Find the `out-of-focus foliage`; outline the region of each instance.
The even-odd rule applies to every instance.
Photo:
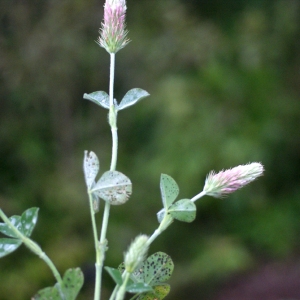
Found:
[[[300,146],[299,124],[300,116],[300,3],[296,0],[201,1],[173,0],[128,0],[127,24],[132,42],[116,56],[116,97],[119,101],[129,89],[137,87],[147,90],[151,96],[135,106],[119,113],[119,153],[118,170],[129,176],[133,184],[133,195],[126,205],[113,207],[108,234],[109,246],[106,264],[115,267],[123,260],[123,253],[132,239],[140,233],[151,234],[157,225],[156,213],[161,207],[159,180],[161,173],[169,174],[180,185],[180,198],[189,198],[201,191],[207,172],[255,161],[261,161],[266,167],[265,176],[223,201],[207,197],[197,203],[197,220],[190,224],[174,223],[153,245],[149,252],[164,251],[173,258],[175,265],[169,299],[180,299],[207,299],[216,289],[216,285],[237,272],[248,270],[267,260],[283,260],[288,257],[295,257],[300,249],[300,190],[299,186]],[[0,206],[8,215],[21,214],[27,207],[40,206],[39,221],[32,236],[56,263],[62,275],[67,268],[81,266],[85,272],[85,286],[80,299],[87,299],[92,296],[94,255],[88,204],[82,170],[83,150],[93,150],[99,156],[102,172],[110,168],[111,137],[105,110],[82,98],[83,94],[99,90],[108,91],[109,56],[95,42],[102,17],[103,1],[89,0],[29,0],[25,1],[5,0],[0,2]],[[43,263],[23,247],[0,261],[0,299],[28,299],[44,286],[54,285],[54,277]],[[112,282],[105,276],[104,298],[108,296]]]

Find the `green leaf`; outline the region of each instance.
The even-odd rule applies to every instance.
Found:
[[[151,286],[147,284],[142,282],[137,282],[139,283],[133,283],[129,285],[126,287],[126,291],[132,293],[143,293],[153,291],[152,287]]]
[[[89,190],[91,188],[99,171],[99,161],[97,155],[93,152],[88,153],[88,151],[85,151],[84,154],[84,162],[83,167],[86,184]]]
[[[169,207],[168,211],[174,219],[185,222],[193,222],[196,216],[196,207],[194,203],[189,200],[191,199],[183,199],[174,203]]]
[[[37,222],[38,218],[38,212],[39,208],[34,207],[29,209],[28,209],[22,214],[21,219],[22,228],[20,230],[25,236],[29,237],[31,234]]]
[[[121,110],[126,108],[135,104],[146,97],[149,96],[149,93],[139,88],[136,88],[129,90],[125,95],[118,106],[118,110]]]
[[[131,277],[134,282],[140,282],[144,283],[144,271],[143,271],[144,269],[142,265],[140,268],[135,271],[131,274]]]
[[[163,283],[170,278],[174,268],[173,262],[169,255],[162,252],[157,252],[147,258],[139,269],[134,272],[131,277],[135,284],[129,285],[127,287],[127,291],[133,293],[140,294],[137,299],[140,300],[161,300],[168,294],[170,290],[170,286]],[[124,269],[124,262],[118,268],[121,273]],[[152,288],[152,290],[149,289]]]
[[[5,223],[0,223],[0,232],[8,236],[18,238],[18,237],[14,231]],[[20,231],[22,230],[21,217],[19,216],[13,216],[9,218],[10,222]]]
[[[121,285],[123,282],[122,276],[121,272],[117,269],[109,267],[104,267],[105,269],[109,274],[115,282],[116,284]]]
[[[177,184],[173,178],[165,174],[161,174],[160,185],[161,194],[162,198],[163,205],[166,210],[175,200],[179,193],[179,188]]]
[[[162,252],[157,252],[147,258],[142,267],[143,272],[144,276],[144,282],[152,286],[153,285],[162,283],[169,279],[173,271],[174,267],[173,261],[172,260],[170,256]]]
[[[76,268],[77,269],[68,269],[65,273],[63,277],[63,282],[62,291],[63,295],[61,295],[60,290],[58,284],[57,285],[56,283],[54,287],[48,287],[41,290],[33,297],[33,300],[63,300],[61,299],[68,300],[75,300],[83,284],[83,275],[80,269]]]
[[[125,203],[129,198],[132,192],[132,184],[129,178],[120,172],[116,171],[106,171],[102,176],[93,188],[92,192],[102,199],[109,202],[113,205],[119,205]]]
[[[157,214],[157,218],[159,223],[161,223],[161,222],[163,219],[165,215],[165,209],[161,209]]]
[[[83,97],[83,98],[91,101],[104,108],[109,109],[110,107],[109,96],[106,92],[102,91],[98,91],[88,94],[85,93]]]
[[[170,285],[166,284],[161,284],[163,285],[159,285],[153,286],[153,288],[154,292],[150,292],[140,295],[139,296],[136,300],[161,300],[163,299],[169,294],[170,290]]]
[[[28,209],[23,213],[21,217],[19,216],[13,216],[9,218],[10,221],[19,232],[28,237],[30,236],[36,224],[37,220],[38,212],[38,208],[33,207],[33,208]],[[5,223],[0,223],[0,232],[12,238],[0,238],[0,257],[6,256],[16,250],[22,243],[22,241],[9,225]]]
[[[75,300],[83,284],[84,280],[83,274],[80,268],[74,268],[72,269],[68,269],[65,273],[63,277],[63,292],[66,298],[66,300]]]
[[[19,239],[11,238],[0,238],[0,258],[5,256],[11,253],[17,249],[22,243],[23,242]]]
[[[62,300],[62,298],[60,295],[60,293],[56,287],[55,286],[53,287],[48,287],[41,290],[31,299],[33,300]]]
[[[23,234],[28,237],[30,236],[37,222],[39,208],[34,207],[24,211],[21,217],[19,216],[13,216],[9,218],[10,222]],[[11,237],[18,238],[17,234],[12,230],[8,224],[4,223],[0,223],[0,232],[1,232],[6,235]]]
[[[122,274],[125,270],[125,265],[123,261],[118,267],[118,269],[121,273]]]

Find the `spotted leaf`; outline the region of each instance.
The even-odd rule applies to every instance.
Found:
[[[162,284],[160,285],[156,285],[152,287],[154,291],[152,292],[148,292],[141,295],[136,299],[138,300],[161,300],[163,299],[169,294],[170,290],[170,285],[166,284]]]
[[[169,207],[168,212],[175,219],[180,220],[178,221],[189,222],[187,223],[194,221],[194,220],[196,216],[196,207],[194,203],[189,200],[191,199],[183,199],[174,203]]]
[[[129,178],[120,172],[116,171],[106,171],[102,176],[93,188],[92,192],[102,199],[109,202],[113,205],[120,205],[127,202],[132,192],[132,184]]]
[[[166,210],[175,200],[179,193],[179,188],[177,184],[173,178],[165,174],[161,174],[160,185],[161,194],[162,198],[163,205]]]
[[[170,256],[162,252],[157,252],[152,255],[146,260],[141,268],[143,273],[143,281],[151,286],[157,284],[167,281],[170,277],[173,271],[174,267],[174,266],[173,262]]]
[[[88,151],[85,151],[84,156],[84,160],[83,167],[86,184],[89,190],[92,186],[99,171],[99,162],[98,158],[95,153],[91,151],[89,154]]]

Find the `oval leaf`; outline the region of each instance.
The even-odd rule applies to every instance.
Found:
[[[174,267],[174,266],[173,262],[170,256],[165,253],[161,252],[157,252],[147,258],[142,267],[144,275],[144,282],[152,286],[153,285],[158,284],[164,282],[169,279],[173,271]]]
[[[38,212],[39,208],[34,207],[29,209],[28,209],[22,214],[21,219],[22,229],[20,230],[25,236],[29,237],[31,234],[37,222],[38,216]]]
[[[18,237],[14,231],[5,223],[0,223],[0,232],[8,236],[18,238]],[[19,216],[13,216],[9,218],[10,222],[20,231],[22,230],[21,217]]]
[[[148,96],[149,96],[149,93],[139,88],[135,88],[130,90],[125,94],[118,107],[118,110],[121,110],[126,108],[135,104],[139,101]]]
[[[19,239],[9,238],[0,238],[0,258],[5,256],[11,253],[17,249],[22,243],[23,242]]]
[[[161,194],[162,198],[163,205],[166,210],[175,200],[179,193],[179,188],[177,184],[173,178],[165,174],[161,174],[160,185]]]
[[[116,171],[106,171],[102,176],[91,191],[102,199],[109,202],[113,205],[119,205],[127,202],[132,192],[132,184],[129,178],[120,172]]]
[[[144,263],[142,266],[133,272],[131,276],[135,283],[136,282],[144,282],[144,269],[143,267]]]
[[[105,269],[109,274],[115,282],[116,284],[121,285],[122,285],[123,281],[121,272],[117,269],[109,267],[104,267]]]
[[[88,94],[85,93],[83,97],[83,98],[91,101],[104,108],[109,109],[110,107],[109,99],[109,95],[106,92],[102,91],[98,91]]]
[[[127,292],[134,293],[134,294],[138,293],[153,292],[153,291],[152,287],[147,284],[142,282],[137,282],[139,283],[134,283],[130,285],[127,286],[126,289]]]
[[[57,288],[55,287],[48,287],[38,291],[38,293],[31,299],[34,300],[49,300],[47,299],[56,300],[61,300],[62,298]]]
[[[183,199],[176,202],[169,207],[168,211],[174,219],[176,219],[183,222],[189,222],[187,223],[193,222],[196,216],[196,207],[194,203],[189,200],[191,199]]]
[[[170,290],[170,285],[166,284],[162,284],[164,285],[159,285],[153,286],[153,288],[154,292],[149,292],[145,294],[141,295],[136,299],[139,300],[161,300],[163,299],[169,294]]]
[[[70,300],[75,300],[83,284],[83,275],[80,269],[78,268],[74,268],[76,269],[68,269],[65,273],[63,277],[63,285],[61,289],[60,288],[57,282],[53,287],[48,287],[41,290],[31,299],[36,300],[63,300],[61,299]]]
[[[91,188],[99,171],[99,162],[98,158],[95,153],[91,151],[89,154],[88,151],[85,151],[84,154],[84,163],[83,165],[84,173],[86,184],[89,190]]]
[[[65,273],[63,277],[63,287],[62,289],[65,296],[66,300],[75,300],[83,284],[84,280],[83,274],[80,268],[74,268],[72,269],[68,269]]]

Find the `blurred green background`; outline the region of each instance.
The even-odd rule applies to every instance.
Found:
[[[300,261],[300,188],[299,184],[300,152],[300,2],[296,0],[128,0],[127,25],[132,42],[116,55],[115,96],[119,101],[129,89],[137,87],[147,90],[151,95],[137,105],[119,113],[119,157],[117,169],[130,177],[133,183],[133,195],[126,205],[112,208],[108,233],[109,247],[106,264],[115,268],[122,260],[123,253],[132,239],[140,233],[151,234],[157,226],[156,213],[161,207],[159,180],[161,173],[170,174],[180,186],[180,198],[190,198],[202,190],[206,174],[211,170],[219,170],[254,161],[262,162],[266,168],[265,176],[224,200],[207,197],[197,202],[197,220],[191,224],[175,223],[151,246],[150,253],[160,250],[170,254],[176,264],[168,299],[216,299],[229,282],[258,271],[269,263],[292,264]],[[54,261],[62,274],[67,268],[80,266],[84,270],[86,283],[79,299],[93,299],[94,254],[88,203],[82,170],[83,150],[92,150],[99,156],[102,173],[110,168],[111,138],[105,110],[82,98],[83,94],[108,89],[109,55],[95,43],[103,14],[103,0],[0,0],[0,207],[9,215],[20,214],[29,207],[40,206],[39,221],[32,236]],[[22,246],[18,251],[0,260],[0,300],[30,299],[40,288],[54,284],[54,278],[43,262]],[[108,299],[113,283],[105,274],[104,299]],[[288,297],[300,298],[300,291],[290,290]],[[268,285],[268,278],[260,283]],[[98,214],[99,225],[102,217]]]

